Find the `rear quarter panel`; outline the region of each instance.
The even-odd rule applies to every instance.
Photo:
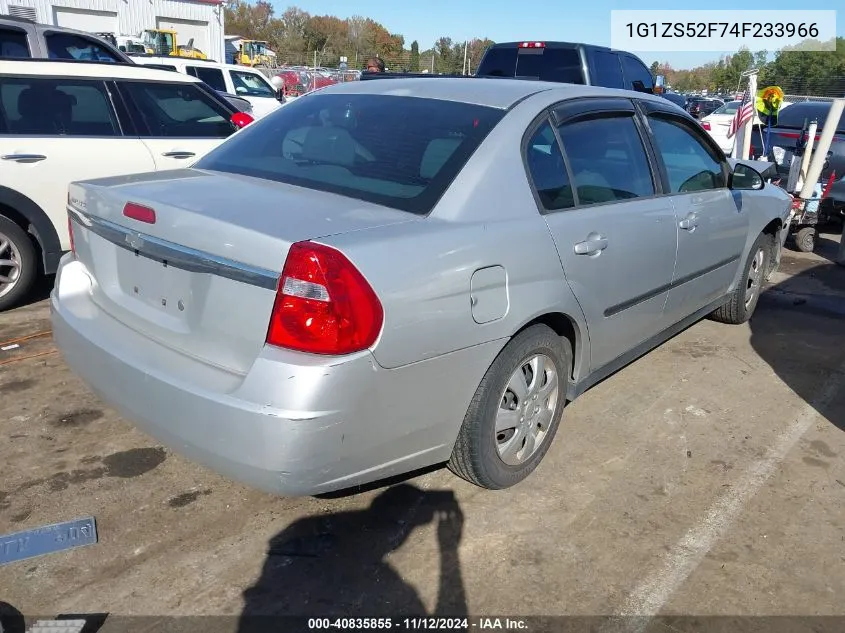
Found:
[[[509,112],[476,152],[430,215],[415,222],[334,236],[320,240],[342,249],[364,273],[381,299],[385,310],[385,326],[373,353],[379,364],[387,368],[394,368],[496,340],[501,347],[526,324],[547,313],[561,313],[569,317],[576,333],[576,373],[589,353],[588,338],[582,312],[566,281],[554,243],[534,200],[522,160],[521,145],[523,133],[548,99],[532,103],[533,97]],[[502,266],[506,274],[507,310],[501,318],[479,325],[473,317],[470,287],[474,271],[491,266]]]

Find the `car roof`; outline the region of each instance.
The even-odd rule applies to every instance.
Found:
[[[212,60],[206,60],[184,57],[160,55],[147,55],[133,54],[128,56],[138,65],[153,64],[164,64],[174,66],[180,64],[188,64],[221,69],[227,68],[238,71],[250,71],[261,75],[261,71],[247,66],[228,64]]]
[[[201,80],[189,75],[185,75],[167,70],[148,68],[137,64],[105,62],[92,62],[71,60],[59,61],[40,60],[38,59],[12,60],[2,59],[0,63],[0,74],[11,75],[34,75],[99,78],[140,79],[168,81],[173,82],[197,83]]]
[[[657,100],[662,98],[649,94],[602,87],[506,78],[465,77],[434,77],[422,78],[394,78],[377,81],[355,81],[336,84],[319,90],[328,94],[375,94],[393,96],[408,96],[452,101],[503,109],[508,109],[527,98],[539,93],[553,91],[554,96],[562,100],[586,96],[621,96]]]

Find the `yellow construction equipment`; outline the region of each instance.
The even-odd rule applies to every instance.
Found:
[[[267,52],[267,41],[253,40],[242,40],[239,49],[239,54],[237,58],[237,63],[241,65],[251,66],[252,67],[262,65],[267,66],[271,65],[272,58]]]
[[[148,53],[161,56],[172,56],[185,57],[195,59],[207,59],[207,55],[193,46],[193,37],[189,40],[187,45],[177,45],[177,31],[168,29],[146,29],[142,35],[144,45],[147,49]]]

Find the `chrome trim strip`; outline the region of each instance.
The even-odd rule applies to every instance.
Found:
[[[152,260],[190,272],[210,274],[274,291],[277,289],[280,273],[235,261],[138,232],[104,219],[90,215],[68,205],[68,212],[90,231],[120,247]]]

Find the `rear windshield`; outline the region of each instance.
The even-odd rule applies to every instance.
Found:
[[[291,103],[247,127],[195,164],[196,168],[246,175],[339,194],[418,214],[428,213],[482,141],[504,114],[503,110],[463,103],[404,96],[340,94],[312,94]]]
[[[575,48],[538,48],[490,47],[484,56],[477,70],[477,76],[514,77],[564,83],[583,84],[584,80],[580,55]]]
[[[822,129],[830,109],[831,104],[826,102],[799,102],[782,108],[778,115],[778,119],[777,123],[778,127],[786,128],[801,129],[806,118],[808,124],[815,118],[818,122],[818,130]],[[839,121],[836,132],[845,133],[845,114],[844,112]]]
[[[721,106],[715,110],[712,114],[721,114],[734,115],[737,111],[741,103],[740,101],[731,101]]]

